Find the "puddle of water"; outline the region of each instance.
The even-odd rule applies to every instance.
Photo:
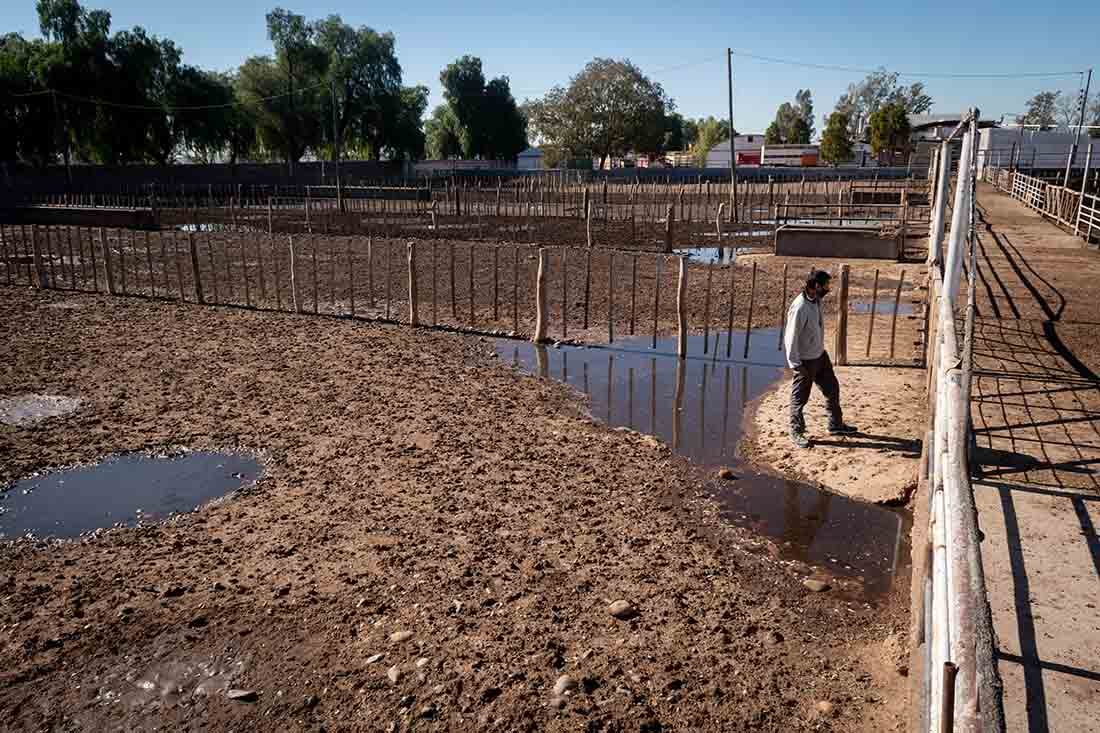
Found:
[[[678,453],[703,466],[736,466],[737,481],[721,482],[716,497],[725,519],[774,540],[782,558],[828,568],[835,575],[861,579],[867,593],[886,591],[899,561],[904,528],[902,515],[886,509],[821,491],[809,485],[759,473],[740,462],[737,452],[746,406],[772,386],[784,374],[777,329],[757,329],[751,335],[748,361],[737,361],[743,354],[745,333],[734,333],[732,345],[724,333],[710,339],[709,354],[703,355],[703,335],[689,337],[689,353],[697,355],[682,360],[675,357],[675,340],[659,341],[655,351],[648,339],[632,339],[606,347],[561,346],[556,348],[503,339],[496,341],[497,356],[530,373],[564,382],[588,396],[591,416],[613,427],[622,426],[655,436]]]
[[[750,247],[687,247],[674,249],[674,254],[686,256],[693,261],[708,264],[735,264],[739,255],[753,253],[754,249]]]
[[[132,525],[140,521],[156,521],[174,513],[188,512],[202,504],[255,481],[263,471],[257,459],[242,455],[205,452],[190,452],[178,456],[164,457],[136,454],[109,457],[100,463],[28,477],[9,486],[0,496],[0,538],[10,539],[30,533],[38,537],[74,537],[86,532],[119,524]]]
[[[876,300],[875,303],[875,311],[876,315],[892,315],[894,311],[894,302],[891,300]],[[871,301],[854,301],[850,303],[850,311],[854,313],[867,314],[871,312]],[[910,315],[915,313],[915,307],[911,302],[899,301],[897,311],[899,315]]]
[[[71,413],[78,409],[83,402],[78,398],[30,393],[0,400],[0,423],[16,427],[22,427],[29,426],[51,417],[63,416]]]

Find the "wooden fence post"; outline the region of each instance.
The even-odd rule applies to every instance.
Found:
[[[38,224],[32,224],[31,230],[32,252],[35,274],[35,286],[40,289],[46,289],[50,287],[49,280],[44,265],[41,254],[41,249],[38,236]],[[111,293],[114,292],[112,287]]]
[[[587,195],[587,188],[585,194],[585,210],[584,214],[585,218],[586,234],[586,242],[588,247],[591,248],[593,244],[592,239],[591,214],[591,203]]]
[[[104,228],[100,226],[101,242],[101,253],[104,260],[105,275],[109,294],[116,294],[112,259],[111,258],[106,232]],[[189,233],[192,240],[193,242],[193,234]],[[199,302],[203,302],[200,296]],[[197,254],[195,258],[197,262]]]
[[[407,244],[408,274],[409,300],[409,316],[410,324],[414,326],[419,325],[418,312],[418,297],[416,263],[416,243],[410,240]]]
[[[757,262],[753,260],[750,287],[750,294],[748,310],[746,318],[745,337],[743,352],[743,358],[747,360],[749,353],[755,294],[755,287],[757,276]]]
[[[905,275],[904,269],[899,273],[899,281],[895,293],[893,314],[891,324],[889,359],[893,360],[895,356],[895,346],[896,326],[901,293]]]
[[[718,246],[721,247],[721,243],[723,235],[722,225],[725,207],[725,202],[720,202],[718,208],[715,222],[718,241],[719,242]]]
[[[538,267],[536,283],[536,321],[535,332],[532,339],[536,344],[545,341],[548,322],[546,280],[548,263],[547,252],[545,248],[540,247],[538,251]]]
[[[205,302],[201,280],[199,258],[197,246],[195,239],[194,227],[188,231],[188,240],[189,254],[194,282],[194,289],[196,300],[200,305]],[[107,270],[109,292],[114,293],[114,288],[110,269],[108,266]],[[104,235],[103,240],[104,248],[106,251],[106,240]]]
[[[686,301],[687,295],[687,283],[688,279],[687,258],[682,256],[679,259],[679,269],[677,285],[677,312],[678,322],[677,345],[677,356],[682,359],[686,357],[687,351],[687,305]],[[670,213],[673,208],[669,206]]]
[[[673,236],[673,224],[675,213],[675,209],[673,205],[669,204],[666,209],[665,243],[665,248],[664,250],[666,254],[671,254],[673,250],[672,246]]]
[[[297,278],[296,257],[294,245],[293,235],[288,235],[289,257],[289,270],[291,291],[293,307],[295,313],[300,313],[299,291],[297,284]]]
[[[869,358],[871,348],[874,323],[877,307],[877,296],[879,277],[879,271],[876,267],[874,278],[871,305],[865,351],[865,358]],[[901,197],[905,198],[905,192],[903,192]]]
[[[839,366],[847,365],[847,349],[848,301],[848,291],[850,267],[846,264],[841,264],[839,278],[839,286],[837,290],[837,322],[834,337],[834,351],[835,363]]]

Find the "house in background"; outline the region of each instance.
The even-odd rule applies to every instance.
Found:
[[[544,156],[541,150],[536,147],[531,147],[517,154],[517,169],[522,170],[540,170],[543,168]]]
[[[760,165],[761,151],[764,144],[764,134],[752,134],[740,134],[735,136],[734,143],[737,156],[737,165]],[[708,152],[706,164],[706,168],[728,168],[730,164],[730,141],[723,141],[718,143]]]

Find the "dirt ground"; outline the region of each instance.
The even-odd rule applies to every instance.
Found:
[[[925,413],[923,405],[925,382],[924,370],[874,367],[836,367],[845,421],[860,429],[859,435],[839,437],[828,436],[824,399],[816,387],[804,412],[812,449],[796,449],[789,440],[789,399],[791,380],[787,378],[757,402],[752,417],[752,429],[745,441],[745,454],[754,461],[768,464],[785,475],[797,477],[831,491],[869,502],[905,506],[916,487]]]
[[[0,548],[0,719],[9,730],[196,729],[333,730],[777,730],[887,730],[902,725],[906,700],[897,685],[905,605],[811,592],[770,556],[741,549],[759,542],[707,511],[715,479],[681,462],[653,440],[596,425],[563,385],[520,375],[494,359],[492,346],[475,337],[380,324],[0,286],[0,339],[7,349],[0,374],[0,396],[30,392],[79,396],[86,404],[78,413],[24,428],[0,427],[0,482],[44,468],[91,462],[107,454],[173,445],[251,451],[264,456],[266,472],[253,488],[167,523],[113,530],[58,544],[21,540]],[[638,615],[620,621],[607,610],[619,598],[631,602]],[[228,699],[229,688],[254,692],[253,701]]]

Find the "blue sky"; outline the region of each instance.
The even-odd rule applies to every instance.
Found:
[[[1020,74],[1080,70],[1094,65],[1100,77],[1100,3],[1079,1],[1044,4],[1013,2],[833,3],[819,2],[723,3],[613,2],[602,5],[573,2],[534,3],[473,0],[463,3],[426,0],[414,3],[353,3],[345,0],[284,5],[312,19],[336,12],[348,23],[394,32],[406,83],[423,83],[431,89],[431,107],[442,101],[438,79],[440,68],[464,53],[481,56],[487,76],[508,75],[517,100],[537,96],[555,84],[564,83],[594,56],[629,58],[665,87],[680,112],[691,117],[726,114],[725,49],[804,62],[867,69],[880,67],[919,74],[901,81],[924,81],[938,112],[952,112],[977,104],[986,118],[1022,111],[1027,97],[1046,89],[1061,89],[1075,95],[1081,81],[1078,75],[1043,78],[941,78],[934,74]],[[186,63],[219,70],[233,69],[248,55],[271,53],[263,19],[273,2],[191,0],[185,3],[141,0],[90,0],[86,5],[111,11],[114,30],[139,25],[182,46]],[[735,56],[735,127],[746,132],[762,132],[779,104],[792,98],[799,86],[812,89],[818,128],[848,84],[863,77],[860,72],[805,68]],[[38,36],[34,0],[6,0],[0,6],[0,31]]]

